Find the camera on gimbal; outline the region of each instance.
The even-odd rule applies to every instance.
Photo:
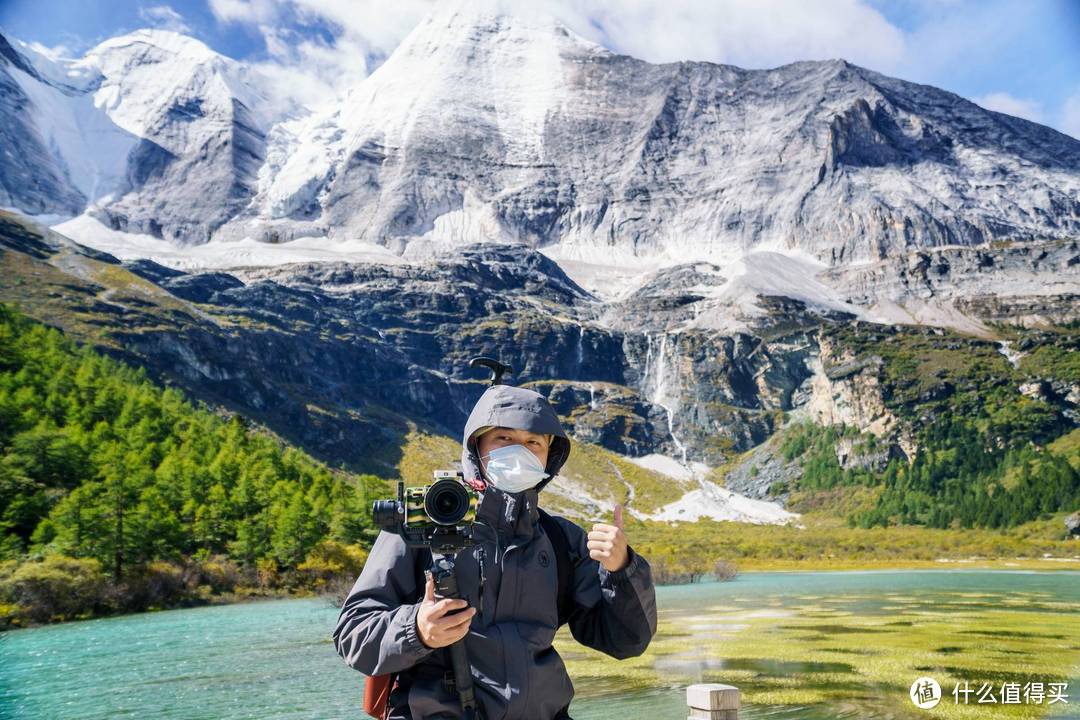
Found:
[[[453,553],[472,544],[472,525],[475,519],[478,494],[464,483],[462,472],[453,470],[435,470],[433,484],[406,488],[403,480],[398,481],[398,498],[394,500],[379,500],[374,502],[372,513],[375,524],[390,531],[398,533],[410,546],[430,548],[433,553]]]

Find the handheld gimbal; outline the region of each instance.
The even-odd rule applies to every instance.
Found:
[[[437,599],[461,598],[455,571],[455,553],[473,545],[472,524],[475,518],[476,497],[464,482],[460,472],[435,470],[435,482],[428,486],[405,488],[404,481],[399,481],[397,499],[375,501],[373,508],[373,518],[376,524],[390,531],[398,533],[410,547],[427,547],[432,553],[431,573]],[[455,688],[460,700],[464,720],[476,720],[482,717],[476,701],[465,642],[463,637],[449,646]],[[492,372],[490,385],[504,384],[502,374],[514,372],[512,367],[490,357],[476,357],[469,362],[470,367],[485,367]]]

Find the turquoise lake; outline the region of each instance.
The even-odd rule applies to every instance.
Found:
[[[329,638],[339,609],[320,599],[291,599],[177,610],[69,623],[0,633],[0,718],[107,720],[118,718],[145,718],[227,720],[243,718],[288,719],[362,718],[362,676],[344,664]],[[959,593],[1007,602],[1011,596],[1035,594],[1059,602],[1080,604],[1080,573],[940,570],[791,573],[745,573],[730,582],[658,588],[659,612],[668,619],[691,618],[709,604],[741,608],[781,607],[809,596],[826,598],[831,606],[871,615],[886,612],[898,593],[932,601]],[[647,691],[575,683],[578,694],[570,710],[576,720],[686,717],[684,685],[702,680],[723,682],[723,673],[710,665],[682,662],[665,671],[669,684]],[[780,718],[894,717],[890,709],[743,704],[740,719]],[[1070,668],[1069,701],[1047,709],[1046,717],[1080,719],[1080,668]],[[987,717],[1004,717],[987,708]]]

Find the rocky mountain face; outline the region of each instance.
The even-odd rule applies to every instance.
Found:
[[[142,317],[131,287],[90,303],[85,292],[69,296],[62,281],[52,295],[71,302],[61,312],[34,306],[36,296],[27,297],[26,311],[59,321],[99,313],[90,325],[102,328],[109,339],[96,342],[185,385],[201,395],[223,399],[258,416],[276,415],[271,425],[289,433],[304,432],[305,444],[325,456],[360,462],[365,448],[343,429],[373,406],[455,436],[485,383],[466,365],[472,356],[497,355],[514,366],[516,380],[549,394],[576,434],[631,457],[658,452],[690,460],[716,460],[732,450],[748,449],[769,435],[811,371],[803,361],[813,347],[814,316],[802,316],[802,324],[775,338],[614,330],[595,323],[604,307],[541,254],[493,244],[470,246],[454,261],[397,266],[332,263],[187,274],[145,260],[121,261],[100,253],[91,254],[146,281],[136,287],[184,301],[185,309],[162,321],[155,313]],[[77,248],[53,261],[105,294],[106,287],[83,268],[89,250],[55,234],[46,235],[59,246]],[[8,215],[3,238],[10,264],[27,248],[17,240],[30,231]],[[302,405],[318,397],[343,426],[332,433]],[[27,292],[18,271],[7,282],[8,297]],[[56,250],[39,251],[50,258]]]
[[[543,251],[586,289],[611,302],[605,324],[744,332],[767,313],[757,298],[783,295],[817,312],[842,313],[877,322],[916,322],[990,334],[982,320],[1020,312],[1031,319],[1067,317],[1080,289],[1070,247],[1080,229],[1080,141],[1036,124],[984,109],[946,91],[887,77],[843,61],[801,62],[763,71],[695,62],[654,65],[604,50],[536,13],[510,17],[459,3],[443,3],[372,75],[321,110],[292,106],[255,70],[176,33],[145,30],[110,39],[77,60],[48,59],[14,40],[0,45],[3,131],[19,152],[0,160],[0,202],[27,213],[85,217],[57,226],[71,237],[124,258],[149,257],[171,266],[225,268],[295,259],[353,258],[357,249],[378,249],[391,260],[422,261],[479,241],[521,244]],[[985,264],[1004,243],[1012,247],[995,266]],[[678,308],[664,295],[673,289],[684,299]],[[640,318],[649,303],[662,311]],[[638,306],[619,303],[634,293]]]
[[[793,414],[823,424],[848,424],[877,435],[910,457],[918,449],[891,408],[880,356],[855,355],[847,338],[830,335],[837,328],[855,327],[886,340],[899,329],[815,313],[791,298],[768,298],[768,312],[750,332],[729,334],[700,330],[669,332],[649,326],[615,328],[603,322],[611,307],[581,288],[544,254],[494,243],[468,246],[456,258],[413,264],[314,263],[218,272],[185,273],[145,260],[120,261],[48,232],[56,246],[77,249],[48,262],[91,282],[95,292],[69,295],[66,280],[46,296],[67,302],[62,310],[51,309],[33,296],[25,297],[26,311],[63,326],[89,314],[109,339],[81,330],[101,345],[184,385],[197,394],[243,410],[323,457],[363,465],[409,418],[436,432],[456,436],[484,383],[467,364],[474,355],[496,355],[515,367],[515,379],[548,395],[576,437],[631,457],[657,453],[716,466],[767,441]],[[183,303],[183,311],[143,315],[133,284],[111,291],[83,267],[86,257],[100,258],[146,281],[137,287]],[[34,231],[8,215],[3,240],[13,272],[6,285],[6,297],[28,292],[12,259],[28,250],[17,238]],[[1056,339],[1033,330],[1013,348],[1017,358]],[[1063,382],[1046,391],[1060,394],[1063,410],[1080,401],[1080,388]],[[957,336],[979,348],[989,348],[1005,367],[1012,361],[995,340]],[[647,307],[656,302],[654,286],[624,300],[628,307]]]
[[[0,166],[0,204],[20,209],[32,215],[51,213],[77,214],[85,207],[86,197],[72,185],[50,151],[47,141],[38,130],[30,98],[11,74],[13,70],[35,80],[39,77],[33,67],[11,45],[4,37],[0,35],[0,117],[4,118],[0,126],[0,141],[3,147],[17,149],[17,152],[8,152]]]
[[[370,241],[412,254],[479,240],[506,239],[540,247],[558,244],[566,258],[714,260],[756,249],[798,249],[831,265],[880,260],[916,248],[978,245],[998,239],[1072,238],[1080,227],[1080,142],[1044,127],[983,109],[948,92],[887,77],[843,61],[801,62],[763,71],[697,62],[654,65],[616,54],[578,38],[554,22],[472,12],[447,4],[417,27],[385,64],[349,94],[341,107],[311,123],[340,130],[329,143],[300,144],[260,188],[260,199],[221,231],[224,236],[313,235]]]

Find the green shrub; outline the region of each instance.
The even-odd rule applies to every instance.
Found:
[[[230,592],[243,582],[243,573],[237,565],[224,556],[215,556],[214,558],[203,561],[198,564],[198,584],[208,585],[216,593]]]
[[[326,540],[319,543],[309,552],[304,561],[297,566],[302,582],[308,586],[317,589],[338,578],[345,578],[351,582],[359,575],[367,558],[367,552],[359,546],[350,545],[331,540]]]
[[[0,581],[0,597],[6,602],[18,605],[22,615],[36,622],[69,619],[84,615],[105,605],[108,591],[107,581],[99,562],[92,558],[72,558],[59,555],[48,555],[43,560],[25,562]]]
[[[132,573],[117,593],[116,605],[128,610],[140,610],[174,606],[185,603],[194,596],[195,574],[185,567],[165,561],[155,561]]]

